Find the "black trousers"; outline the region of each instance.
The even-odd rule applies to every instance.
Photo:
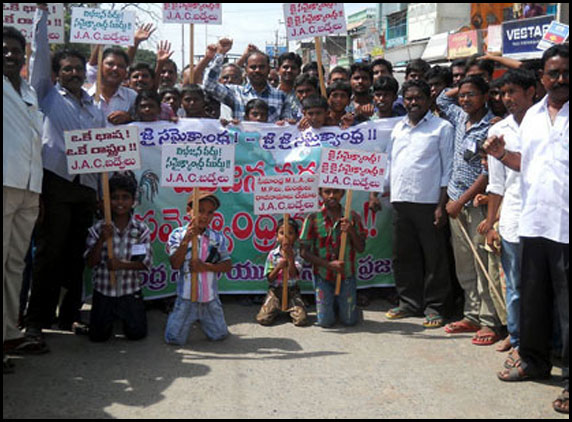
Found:
[[[145,307],[141,291],[134,294],[117,297],[108,297],[94,290],[92,306],[90,315],[89,334],[90,340],[96,342],[102,342],[108,340],[113,333],[113,324],[116,318],[122,321],[125,336],[131,340],[138,340],[147,336],[147,321]]]
[[[82,296],[84,263],[83,254],[85,250],[88,230],[93,223],[96,206],[96,192],[90,188],[66,180],[45,169],[42,189],[43,219],[36,227],[36,244],[37,248],[34,263],[31,292],[26,319],[26,326],[39,329],[50,326],[54,319],[60,296],[60,288],[65,287],[67,292],[60,307],[59,320],[61,328],[71,328],[72,323],[80,320],[80,311],[82,304]]]
[[[519,352],[523,362],[523,369],[531,376],[548,374],[552,368],[550,354],[553,341],[554,303],[558,313],[557,317],[561,327],[563,348],[562,349],[563,376],[566,390],[569,386],[569,245],[559,243],[543,238],[521,238],[522,248],[521,296],[520,347]]]
[[[437,229],[433,223],[436,204],[393,203],[394,211],[394,224],[393,249],[394,253],[393,264],[396,287],[400,301],[400,308],[416,314],[434,314],[443,315],[451,287],[451,283],[446,233],[445,228]]]

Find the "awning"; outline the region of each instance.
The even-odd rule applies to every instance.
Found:
[[[433,35],[430,39],[421,58],[426,61],[433,61],[446,60],[448,56],[448,38],[449,32]]]

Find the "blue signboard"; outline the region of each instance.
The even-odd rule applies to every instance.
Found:
[[[551,15],[507,22],[502,23],[503,41],[503,56],[513,57],[519,59],[535,58],[540,56],[542,52],[536,48],[555,17]]]

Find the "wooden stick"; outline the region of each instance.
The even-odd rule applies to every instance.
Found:
[[[189,67],[190,73],[189,72],[190,78],[190,84],[194,83],[194,74],[195,76],[194,67],[194,24],[190,24],[190,63]]]
[[[324,73],[322,67],[322,45],[320,37],[315,37],[315,45],[317,58],[318,68],[318,75],[319,75],[321,95],[325,98],[327,98],[327,94],[325,82]]]
[[[287,267],[283,272],[283,278],[282,301],[282,311],[286,311],[288,308],[288,284],[290,272],[290,263]],[[289,214],[284,214],[284,235],[287,239],[290,228],[289,225]]]
[[[101,96],[102,92],[102,70],[103,52],[103,48],[100,46],[98,46],[98,66],[97,81],[96,92],[95,101],[97,105],[100,101]]]
[[[191,302],[198,302],[198,274],[193,268],[191,275]],[[193,220],[196,225],[199,217],[199,189],[195,187],[193,190]],[[194,236],[192,240],[192,259],[194,260],[198,259],[198,252],[199,246],[198,237]]]
[[[452,219],[457,223],[459,227],[470,247],[473,253],[475,258],[490,286],[493,286],[488,290],[494,292],[496,298],[500,303],[504,303],[505,299],[502,296],[502,292],[498,292],[495,285],[489,276],[488,271],[486,267],[482,261],[480,256],[470,237],[462,223],[457,219]]]
[[[110,199],[109,180],[109,176],[107,172],[103,172],[102,175],[102,182],[104,205],[104,209],[105,223],[109,225],[112,224],[112,219]],[[108,238],[106,242],[107,246],[108,258],[112,259],[114,255],[113,250],[113,236]],[[115,275],[115,271],[111,270],[109,271],[110,277],[110,281],[112,288],[115,288],[117,284]]]
[[[348,220],[351,216],[351,207],[353,196],[353,191],[350,190],[346,192],[346,200],[345,204],[344,217]],[[339,260],[344,261],[347,242],[347,232],[342,233],[339,255]],[[340,293],[341,288],[342,274],[338,273],[336,281],[335,295],[338,296]],[[349,263],[345,263],[344,270],[346,273],[346,267]],[[344,279],[345,279],[346,275],[344,272]]]

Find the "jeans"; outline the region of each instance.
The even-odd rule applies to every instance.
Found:
[[[165,334],[165,341],[170,344],[184,345],[188,338],[192,324],[197,321],[200,321],[202,330],[209,339],[213,341],[217,341],[222,340],[228,336],[228,330],[221,303],[219,298],[205,303],[193,303],[189,300],[178,297],[177,298],[174,308],[168,318]]]
[[[507,326],[510,337],[510,341],[513,348],[518,349],[520,341],[520,300],[521,278],[521,256],[522,252],[520,243],[512,243],[502,239],[501,251],[501,260],[506,279],[506,297],[507,319]]]
[[[338,309],[339,319],[342,324],[346,326],[354,326],[358,321],[356,278],[352,277],[342,280],[340,294],[339,296],[335,297],[335,282],[328,282],[318,275],[315,275],[315,289],[317,313],[317,324],[322,327],[326,328],[334,325],[336,321],[336,317],[335,308],[337,303]]]

